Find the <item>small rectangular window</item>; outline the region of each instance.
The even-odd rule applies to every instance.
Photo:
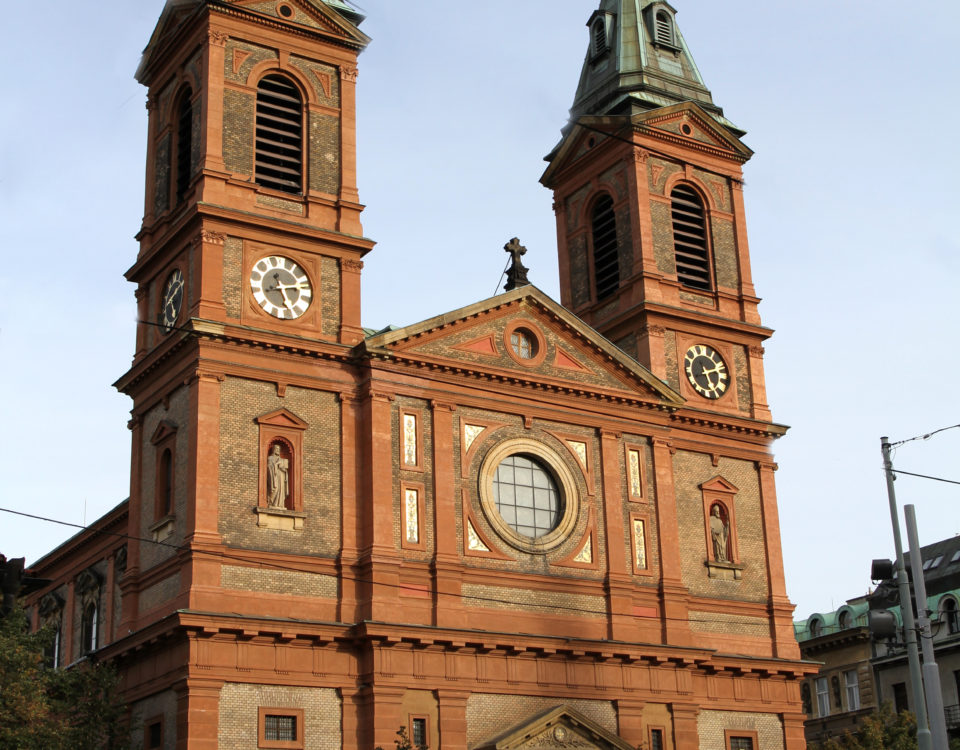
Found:
[[[652,728],[650,731],[650,750],[664,750],[663,737],[663,730],[658,728]]]
[[[930,565],[931,569],[938,567],[942,561],[943,556],[942,554],[935,557]]]
[[[258,747],[263,748],[290,750],[300,750],[304,747],[303,728],[303,713],[302,709],[282,708],[272,708],[260,707],[259,712]]]
[[[730,736],[730,750],[753,750],[754,748],[753,739],[750,737]]]
[[[152,750],[163,747],[163,723],[162,717],[148,721],[144,730],[144,747],[148,750]]]
[[[411,740],[414,748],[427,747],[427,720],[423,717],[413,717],[411,720]]]
[[[953,563],[960,561],[960,550],[957,550],[953,555],[951,558],[950,562]]]

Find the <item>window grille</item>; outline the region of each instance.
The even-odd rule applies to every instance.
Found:
[[[619,286],[619,266],[616,222],[612,199],[607,195],[603,195],[595,203],[592,214],[593,257],[594,263],[594,280],[597,300],[601,300],[614,294]]]
[[[269,741],[297,741],[297,721],[296,716],[284,715],[266,715],[264,718],[264,738]]]
[[[686,185],[678,185],[671,193],[672,220],[676,266],[678,279],[682,285],[701,290],[711,290],[711,279],[707,235],[706,215],[703,203],[698,193],[692,188]]]
[[[752,737],[742,737],[730,736],[730,750],[753,750],[754,746]]]
[[[299,91],[295,85],[285,77],[275,74],[266,76],[258,83],[256,105],[255,161],[255,181],[262,186],[290,193],[300,193],[302,184],[303,105]]]
[[[412,718],[412,736],[411,738],[414,748],[419,748],[427,746],[426,718]]]
[[[177,121],[176,174],[176,198],[175,203],[179,204],[185,196],[189,186],[191,175],[192,127],[193,123],[192,92],[188,87],[181,95]]]
[[[650,729],[650,744],[651,750],[663,750],[664,747],[663,742],[663,730],[659,729]]]

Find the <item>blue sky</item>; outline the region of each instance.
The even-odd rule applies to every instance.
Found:
[[[745,167],[750,252],[764,323],[777,331],[766,347],[766,375],[774,419],[793,427],[774,447],[788,591],[803,618],[867,591],[870,558],[892,556],[892,537],[880,464],[879,437],[901,440],[960,422],[960,352],[956,337],[960,243],[956,234],[958,155],[956,136],[960,6],[940,0],[826,2],[676,0],[678,23],[711,90],[757,154]],[[134,344],[134,289],[121,276],[136,256],[135,235],[142,217],[146,122],[145,93],[132,76],[163,3],[153,0],[104,0],[93,6],[60,1],[41,27],[28,3],[7,8],[0,146],[0,340],[3,435],[0,468],[5,479],[0,506],[79,523],[92,521],[129,494],[129,401],[110,386],[129,366]],[[502,245],[515,235],[526,245],[531,282],[559,299],[552,195],[537,182],[572,101],[588,37],[585,25],[596,0],[489,0],[484,2],[364,0],[365,30],[375,40],[359,60],[359,178],[365,233],[379,244],[366,259],[363,282],[364,325],[409,324],[494,294],[505,260]],[[900,500],[916,504],[922,544],[960,532],[960,486],[903,476],[896,482]],[[960,429],[902,445],[894,462],[905,470],[960,480]],[[0,552],[33,560],[74,533],[69,528],[0,514]]]

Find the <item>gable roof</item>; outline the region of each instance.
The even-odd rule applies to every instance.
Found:
[[[472,326],[477,318],[511,307],[525,311],[560,330],[570,345],[571,351],[591,352],[616,382],[618,390],[643,394],[643,400],[653,400],[663,407],[680,408],[685,402],[682,396],[648,370],[546,294],[532,285],[527,285],[412,325],[398,328],[389,327],[367,338],[360,346],[367,354],[386,358],[402,356],[421,361],[433,358],[420,342],[454,327]],[[496,367],[476,364],[476,369],[488,371]],[[542,377],[542,373],[532,372],[525,377],[534,379]],[[577,388],[590,388],[588,378],[586,383],[577,383]],[[458,347],[450,347],[450,351],[464,348],[463,343]],[[570,370],[576,369],[576,362],[570,362]],[[573,358],[560,352],[559,357]]]

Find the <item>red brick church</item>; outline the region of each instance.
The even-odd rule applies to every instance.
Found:
[[[418,744],[445,749],[630,748],[693,750],[799,750],[804,747],[800,684],[810,666],[800,661],[785,589],[771,445],[786,429],[771,421],[763,375],[763,328],[750,268],[740,168],[752,153],[711,98],[666,1],[603,0],[588,21],[588,50],[568,123],[541,179],[556,201],[561,301],[527,284],[517,240],[507,292],[400,329],[366,330],[360,320],[361,272],[374,243],[363,235],[356,171],[356,58],[368,43],[359,11],[341,0],[169,0],[146,49],[136,77],[146,87],[149,113],[145,210],[138,255],[125,277],[136,286],[138,325],[133,364],[115,385],[133,400],[130,500],[33,565],[34,574],[54,580],[26,601],[36,623],[58,627],[57,664],[88,657],[118,665],[136,748],[284,748],[364,750],[391,748],[401,725]]]

